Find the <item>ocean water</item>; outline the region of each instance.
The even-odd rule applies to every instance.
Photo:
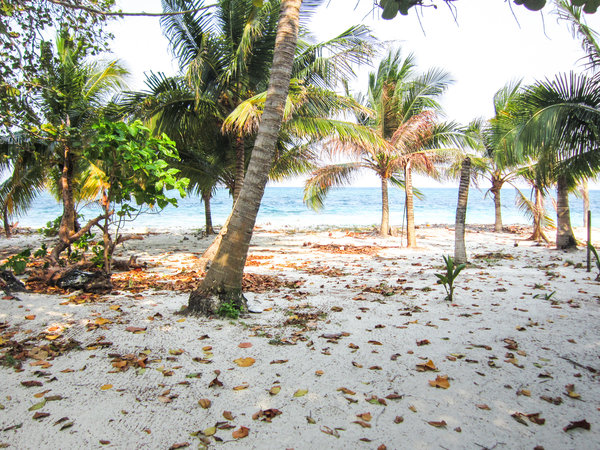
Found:
[[[313,211],[306,207],[302,201],[303,189],[299,187],[267,187],[257,220],[257,225],[279,228],[303,228],[325,226],[362,226],[379,225],[381,217],[381,190],[375,187],[346,187],[332,190],[326,199],[324,209],[318,212]],[[130,230],[204,229],[204,207],[199,197],[189,196],[178,201],[178,207],[169,206],[159,213],[144,214],[125,226]],[[458,192],[456,188],[420,188],[425,197],[419,199],[415,198],[415,224],[454,224]],[[43,194],[34,203],[28,214],[18,219],[20,226],[40,228],[61,214],[61,206],[47,194]],[[484,197],[485,191],[471,188],[468,201],[467,224],[494,224],[494,206],[491,196]],[[515,205],[516,190],[512,189],[502,189],[503,224],[530,224],[527,218]],[[222,225],[231,209],[232,201],[226,189],[220,189],[211,202],[213,225]],[[390,224],[400,227],[404,220],[404,192],[396,188],[390,188]],[[572,226],[583,225],[582,200],[572,195],[570,199]],[[590,191],[590,207],[592,211],[592,223],[600,223],[600,190]],[[79,209],[86,218],[96,217],[100,209],[89,206]],[[547,207],[551,217],[555,217],[552,201],[548,198]]]

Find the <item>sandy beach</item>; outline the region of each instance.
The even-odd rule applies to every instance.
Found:
[[[146,233],[143,240],[126,242],[117,255],[120,259],[135,256],[148,268],[113,274],[114,292],[103,296],[74,292],[20,293],[0,299],[0,448],[214,448],[321,448],[456,449],[495,448],[596,449],[600,440],[600,288],[595,267],[586,273],[584,245],[568,253],[526,240],[531,230],[520,226],[498,235],[485,226],[469,226],[466,239],[470,264],[457,278],[454,302],[450,305],[434,274],[442,272],[442,255],[453,254],[454,228],[441,225],[417,229],[418,248],[406,249],[399,238],[382,239],[365,230],[278,230],[261,228],[255,232],[246,269],[245,287],[250,304],[264,312],[247,314],[238,320],[197,318],[178,314],[201,275],[193,270],[195,262],[212,240],[193,233]],[[10,239],[0,238],[1,258],[27,247],[36,248],[46,240],[38,234],[20,234]],[[594,244],[600,248],[600,228],[593,229]],[[578,228],[575,233],[583,242],[585,229]]]

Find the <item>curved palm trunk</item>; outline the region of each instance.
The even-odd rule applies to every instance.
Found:
[[[243,186],[245,174],[245,142],[243,136],[238,136],[236,139],[236,165],[234,185],[233,193],[233,197],[234,203],[238,198],[240,193]]]
[[[71,242],[71,238],[75,231],[75,206],[73,192],[73,174],[74,170],[71,151],[68,145],[65,145],[63,157],[63,164],[60,181],[61,185],[61,194],[63,206],[63,212],[58,234],[58,240],[53,249],[51,256],[54,261],[57,261],[61,253],[68,248]]]
[[[3,225],[6,237],[10,238],[12,234],[11,231],[11,226],[10,221],[8,215],[8,209],[6,205],[5,205],[2,212],[3,214]]]
[[[581,183],[580,192],[582,196],[583,202],[583,226],[587,229],[588,223],[588,212],[590,208],[588,179],[584,179]]]
[[[495,215],[494,232],[502,232],[503,230],[502,216],[501,205],[501,190],[503,183],[496,175],[492,175],[492,186],[490,190],[493,196],[495,211]]]
[[[462,264],[467,262],[466,248],[465,243],[465,225],[470,178],[471,162],[470,158],[466,157],[463,161],[461,169],[461,174],[459,186],[458,201],[456,213],[455,228],[455,247],[454,258],[455,264]]]
[[[405,202],[406,208],[407,230],[407,247],[416,247],[416,239],[414,219],[414,198],[412,180],[412,169],[411,164],[409,161],[405,168]]]
[[[557,180],[557,229],[556,246],[560,249],[566,249],[576,247],[577,243],[571,226],[570,217],[570,212],[568,200],[568,187],[565,178],[560,175]]]
[[[535,201],[533,215],[533,232],[531,237],[527,240],[533,240],[539,243],[543,240],[548,244],[549,240],[545,234],[542,225],[543,221],[543,217],[545,213],[544,202],[544,198],[541,190],[536,186],[534,189]]]
[[[212,196],[210,191],[202,192],[202,201],[204,202],[205,216],[205,231],[207,236],[213,234],[215,234],[214,229],[212,223],[211,206],[210,202]]]
[[[382,215],[380,229],[380,235],[385,237],[389,236],[390,232],[389,219],[389,207],[388,184],[388,179],[382,176],[381,178],[382,196]]]
[[[200,286],[190,295],[188,306],[190,312],[210,315],[215,313],[223,302],[230,302],[241,310],[246,309],[246,303],[242,293],[242,285],[243,271],[254,226],[270,170],[282,120],[290,79],[299,26],[299,11],[302,0],[282,0],[269,85],[263,114],[243,187],[233,209],[227,232],[223,239],[211,266]]]

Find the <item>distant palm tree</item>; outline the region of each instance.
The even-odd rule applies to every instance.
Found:
[[[439,69],[432,69],[423,74],[417,73],[413,54],[403,58],[399,49],[391,52],[380,64],[377,73],[371,73],[367,94],[357,98],[369,111],[359,111],[356,124],[346,123],[348,128],[331,129],[329,138],[325,143],[324,149],[331,158],[346,157],[352,161],[326,165],[316,170],[305,186],[305,203],[314,208],[322,207],[326,195],[331,187],[348,183],[359,170],[366,169],[374,171],[380,177],[382,190],[382,214],[380,233],[384,237],[390,234],[388,188],[389,181],[399,182],[402,177],[406,193],[408,224],[408,246],[415,246],[414,231],[414,215],[412,205],[412,169],[431,174],[435,173],[434,162],[436,153],[440,153],[439,146],[445,144],[456,144],[462,135],[455,123],[439,123],[435,115],[441,109],[437,99],[451,83],[449,74]]]

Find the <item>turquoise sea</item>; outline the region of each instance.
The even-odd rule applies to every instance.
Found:
[[[302,202],[303,189],[299,187],[267,187],[257,221],[257,225],[285,228],[301,228],[325,226],[365,226],[379,224],[381,216],[381,189],[374,187],[349,187],[332,190],[325,201],[325,208],[317,213],[309,209]],[[176,229],[200,229],[204,227],[204,206],[198,197],[190,196],[180,200],[177,208],[170,206],[161,212],[141,215],[133,222],[127,225],[128,229],[148,229],[153,230]],[[457,199],[457,188],[421,188],[424,198],[415,200],[415,223],[420,224],[454,224]],[[62,213],[60,205],[46,193],[37,199],[27,215],[18,219],[20,226],[39,228]],[[494,206],[491,196],[484,198],[485,190],[470,189],[467,224],[494,224]],[[503,224],[529,224],[529,219],[515,207],[516,190],[506,189],[502,190]],[[232,200],[227,191],[223,189],[217,192],[211,203],[214,226],[222,224],[231,210]],[[391,225],[400,227],[404,219],[404,192],[398,189],[390,188],[390,207]],[[570,199],[572,226],[583,226],[582,200],[572,195]],[[590,201],[594,224],[600,224],[600,190],[590,191]],[[94,217],[99,211],[93,207],[88,206],[80,209],[86,218]],[[551,216],[555,216],[552,200],[548,199],[547,206]]]

